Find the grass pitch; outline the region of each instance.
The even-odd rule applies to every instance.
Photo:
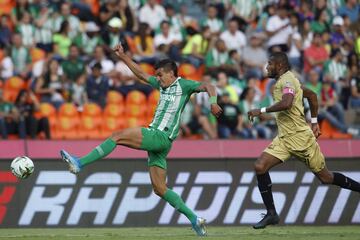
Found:
[[[0,240],[8,239],[15,240],[92,240],[115,240],[124,239],[128,240],[137,239],[153,239],[157,240],[164,239],[178,240],[189,239],[198,239],[190,229],[190,227],[156,227],[152,228],[77,228],[63,229],[49,228],[45,229],[41,228],[35,229],[22,228],[6,229],[0,229]],[[272,240],[279,239],[283,240],[287,239],[302,240],[360,240],[360,226],[329,226],[323,227],[301,226],[277,226],[271,227],[261,230],[254,230],[250,227],[210,227],[208,229],[208,239],[221,239],[228,240],[232,239],[249,240]]]

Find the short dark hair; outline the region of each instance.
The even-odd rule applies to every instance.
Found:
[[[173,71],[175,77],[178,77],[178,69],[177,65],[173,60],[169,59],[165,59],[161,60],[155,64],[155,69],[163,68],[166,72],[171,71]]]
[[[270,58],[274,59],[275,61],[280,63],[287,67],[289,70],[291,67],[291,66],[288,59],[287,54],[284,52],[276,52],[271,54]]]

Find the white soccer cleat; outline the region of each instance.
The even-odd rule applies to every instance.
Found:
[[[63,161],[64,161],[68,164],[69,168],[69,171],[74,174],[76,174],[80,172],[82,168],[79,158],[72,156],[64,150],[61,150],[60,153]]]
[[[197,223],[193,224],[192,225],[193,230],[197,233],[198,236],[206,236],[207,234],[206,225],[205,227],[206,221],[204,218],[198,217],[197,216],[196,222]]]

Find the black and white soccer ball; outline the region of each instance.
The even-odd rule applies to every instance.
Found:
[[[29,157],[25,156],[18,156],[20,157],[16,157],[11,163],[11,170],[12,172],[17,178],[24,179],[28,178],[34,171],[34,164],[32,160]]]

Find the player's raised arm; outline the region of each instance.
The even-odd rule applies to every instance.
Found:
[[[318,109],[318,102],[316,93],[309,89],[303,86],[302,85],[303,95],[306,99],[307,98],[309,103],[311,115],[311,127],[314,134],[316,138],[320,136],[321,135],[320,128],[317,121]]]
[[[209,98],[211,106],[211,111],[214,116],[218,117],[221,115],[222,111],[221,107],[217,104],[217,94],[215,86],[209,83],[203,83],[197,88],[197,92],[207,92],[210,98]]]
[[[115,46],[113,50],[116,55],[126,64],[138,79],[142,82],[146,84],[148,84],[148,80],[150,76],[151,75],[146,74],[139,66],[139,65],[134,62],[130,57],[126,55],[121,44],[119,44]]]

